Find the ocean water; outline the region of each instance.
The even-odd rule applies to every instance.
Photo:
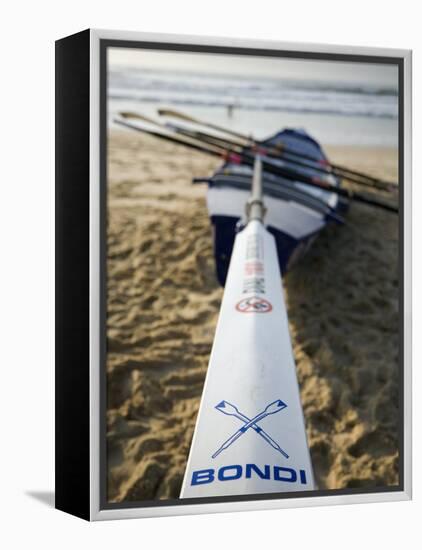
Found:
[[[398,98],[397,89],[359,83],[340,84],[311,80],[294,80],[271,78],[244,77],[187,72],[169,71],[112,66],[109,71],[108,88],[108,110],[109,122],[113,125],[113,118],[122,110],[135,110],[154,117],[158,108],[173,108],[194,116],[262,139],[285,127],[304,129],[323,144],[338,145],[359,145],[398,146]]]

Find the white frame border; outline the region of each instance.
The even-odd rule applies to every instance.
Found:
[[[90,29],[90,255],[90,520],[105,520],[153,517],[287,508],[410,500],[412,483],[412,401],[411,349],[412,339],[411,243],[412,135],[412,87],[411,72],[412,50],[343,46],[322,44],[248,40],[185,35],[127,32]],[[401,58],[404,62],[404,152],[404,199],[403,203],[404,225],[404,282],[404,338],[403,342],[404,350],[404,491],[398,491],[352,495],[341,495],[213,503],[141,507],[100,510],[100,442],[99,438],[100,404],[100,249],[100,69],[100,43],[102,39],[184,44],[278,50],[327,54],[342,54]]]

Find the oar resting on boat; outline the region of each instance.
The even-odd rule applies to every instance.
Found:
[[[289,167],[285,163],[281,163],[276,159],[265,157],[263,159],[263,167],[266,172],[283,177],[288,180],[302,182],[308,186],[323,190],[328,191],[351,200],[392,212],[398,213],[398,206],[372,195],[366,194],[335,186],[328,182],[316,177],[307,175]],[[198,151],[204,152],[215,156],[219,156],[233,162],[241,163],[248,166],[253,166],[255,155],[254,151],[245,151],[240,153],[213,145],[202,143],[199,141],[186,136],[180,136],[167,129],[163,131],[157,131],[141,125],[132,123],[122,118],[114,118],[116,123],[141,132],[161,138],[161,139],[189,147]]]
[[[297,379],[274,237],[267,230],[263,222],[266,210],[262,192],[262,161],[257,157],[255,161],[252,192],[246,206],[246,226],[237,233],[198,415],[181,492],[181,498],[194,498],[220,496],[311,491],[315,488]]]
[[[235,142],[231,141],[232,145],[236,144],[243,147],[247,146],[260,149],[263,154],[269,154],[291,160],[295,160],[301,164],[305,161],[307,166],[312,166],[322,172],[329,173],[348,180],[354,183],[370,187],[374,187],[388,191],[394,191],[398,189],[397,183],[389,182],[349,168],[332,163],[326,162],[321,166],[317,157],[307,154],[303,152],[299,154],[280,140],[275,146],[269,147],[266,142],[253,139],[250,135],[243,134],[234,130],[211,123],[172,109],[158,109],[158,113],[163,116],[171,118],[176,118],[192,124],[199,125],[234,137],[239,141]]]
[[[292,267],[309,248],[319,232],[330,222],[345,223],[343,215],[347,208],[347,202],[331,192],[332,186],[328,190],[311,187],[303,182],[301,173],[284,163],[283,167],[289,178],[265,172],[263,180],[263,187],[266,195],[268,231],[274,235],[280,268],[284,272]],[[244,215],[243,205],[248,196],[252,177],[252,166],[240,162],[241,158],[239,154],[232,154],[220,147],[210,146],[188,137],[176,135],[161,124],[145,117],[148,122],[160,127],[160,132],[147,127],[132,123],[124,119],[118,119],[119,124],[176,143],[222,158],[223,164],[214,174],[196,181],[206,182],[208,186],[206,201],[213,229],[216,274],[220,284],[224,286],[237,228]],[[295,146],[298,151],[305,149],[312,152],[322,160],[326,158],[319,145],[303,132],[298,132],[295,138]],[[308,169],[304,175],[309,182],[314,173]],[[330,176],[334,184],[339,185],[340,181]]]

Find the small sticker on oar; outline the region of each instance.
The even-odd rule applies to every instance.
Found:
[[[269,312],[273,309],[270,302],[262,298],[253,296],[253,297],[245,298],[236,304],[236,310],[243,313],[265,313]]]

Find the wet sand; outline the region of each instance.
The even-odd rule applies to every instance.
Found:
[[[211,231],[205,203],[205,185],[191,185],[192,177],[209,175],[220,162],[205,155],[138,134],[112,130],[109,142],[108,224],[107,421],[108,465],[108,497],[111,502],[178,498],[196,418],[222,294],[214,274]],[[393,214],[354,204],[348,213],[346,227],[329,226],[319,236],[309,253],[284,279],[289,318],[310,448],[318,487],[324,489],[385,486],[398,484],[398,398],[399,382],[398,359],[398,222]],[[329,159],[389,179],[397,180],[397,151],[393,149],[346,147],[328,147]]]

